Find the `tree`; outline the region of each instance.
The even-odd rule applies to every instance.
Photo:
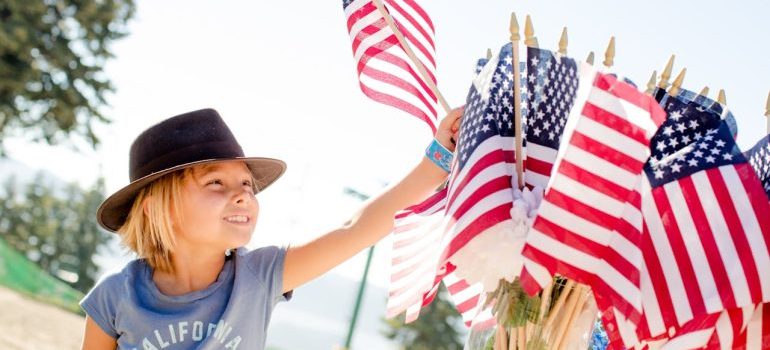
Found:
[[[92,188],[84,190],[74,183],[57,187],[46,183],[44,176],[39,174],[35,179],[22,187],[12,178],[6,181],[0,196],[0,234],[8,245],[25,255],[44,270],[82,292],[86,292],[93,286],[99,270],[92,258],[102,249],[105,249],[108,241],[113,238],[111,234],[100,228],[93,213],[104,198],[104,182],[100,178]]]
[[[100,107],[106,104],[105,94],[113,90],[111,82],[103,73],[104,63],[113,56],[109,48],[111,42],[126,35],[126,23],[133,15],[135,7],[132,0],[5,0],[0,3],[0,157],[5,155],[3,141],[6,136],[17,136],[14,131],[33,141],[44,141],[52,145],[67,142],[72,135],[82,137],[94,148],[100,141],[93,131],[94,121],[108,123],[109,119],[100,112]]]
[[[461,316],[447,299],[449,295],[442,283],[435,299],[428,307],[421,310],[419,319],[411,323],[405,325],[403,317],[399,317],[384,320],[389,327],[384,333],[388,338],[399,342],[403,349],[416,350],[463,350],[462,334],[458,330],[458,326],[462,324]]]

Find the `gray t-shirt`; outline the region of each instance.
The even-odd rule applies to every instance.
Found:
[[[283,267],[286,248],[271,246],[250,251],[241,247],[228,257],[216,281],[205,289],[178,296],[169,296],[162,294],[152,280],[152,270],[143,259],[133,260],[121,270],[103,277],[80,303],[85,312],[109,335],[117,339],[118,349],[134,350],[187,349],[264,349],[266,333],[273,308],[280,301],[291,299],[291,293],[282,294]]]

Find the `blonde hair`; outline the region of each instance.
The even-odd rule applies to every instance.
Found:
[[[175,236],[173,230],[174,224],[181,222],[180,211],[174,208],[180,208],[180,197],[184,179],[192,173],[192,167],[165,175],[152,182],[141,190],[135,199],[125,222],[118,230],[123,244],[142,258],[154,269],[165,272],[174,272],[171,257],[174,251],[175,243]]]
[[[195,168],[206,170],[213,164],[204,164],[169,173],[155,180],[140,190],[134,201],[124,224],[118,229],[123,245],[137,254],[140,258],[144,258],[152,268],[159,271],[173,273],[174,269],[171,259],[175,245],[174,224],[182,223],[181,211],[174,208],[181,208],[181,190],[187,177],[192,177]],[[256,194],[262,186],[251,176],[253,189]]]

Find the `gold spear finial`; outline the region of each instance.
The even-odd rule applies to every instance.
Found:
[[[770,93],[769,91],[766,103],[766,107],[765,116],[769,118],[770,118]]]
[[[486,56],[487,60],[491,59],[493,54],[492,55],[492,51],[491,48],[488,48],[486,54]]]
[[[567,31],[567,27],[564,27],[561,36],[560,40],[558,44],[559,48],[559,53],[563,55],[567,55],[568,37]]]
[[[668,88],[669,84],[669,80],[671,76],[673,65],[675,59],[675,55],[672,54],[667,63],[662,73],[661,74],[661,78],[657,86],[661,88],[661,89],[665,89]]]
[[[526,17],[524,33],[525,33],[525,45],[526,45],[530,47],[538,47],[536,38],[535,37],[534,33],[534,29],[530,15],[527,15]]]
[[[645,90],[645,94],[651,95],[654,91],[656,84],[657,74],[658,73],[654,70],[647,84],[647,89]]]
[[[704,97],[708,97],[709,95],[709,87],[704,85],[703,90],[702,90],[697,94],[700,95]]]
[[[769,91],[766,103],[765,111],[765,115],[767,120],[767,133],[770,134],[770,93]]]
[[[605,59],[603,63],[605,67],[609,68],[613,66],[614,62],[615,52],[615,36],[611,37],[611,38],[605,53]]]
[[[512,12],[511,15],[509,28],[510,34],[510,41],[513,42],[518,42],[520,39],[520,31],[519,26],[515,12]]]
[[[724,89],[720,89],[718,93],[717,101],[721,104],[726,106],[726,97]]]
[[[592,65],[594,64],[594,56],[595,56],[593,51],[590,51],[588,55],[586,61],[588,63]]]
[[[687,69],[683,68],[677,76],[672,84],[672,86],[670,90],[669,91],[669,95],[673,96],[677,96],[680,92]]]

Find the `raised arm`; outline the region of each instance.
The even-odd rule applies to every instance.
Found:
[[[373,245],[389,233],[393,228],[393,220],[395,212],[426,199],[446,179],[447,173],[426,157],[422,157],[421,161],[403,178],[380,194],[369,199],[357,213],[343,226],[320,236],[307,243],[290,247],[285,258],[284,268],[283,291],[287,292],[321,275],[368,247]],[[457,137],[462,108],[451,111],[441,122],[435,136],[436,140],[449,150],[454,152],[454,145],[449,139]]]

